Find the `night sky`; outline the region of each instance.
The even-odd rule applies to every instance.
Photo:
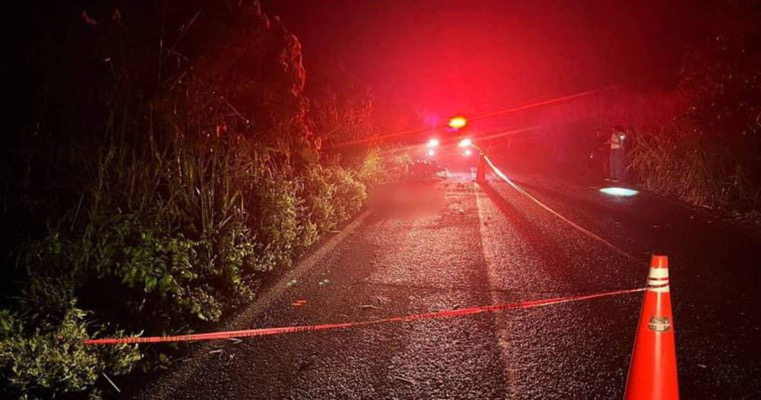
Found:
[[[263,4],[268,13],[280,16],[284,23],[302,41],[306,67],[312,78],[340,69],[371,87],[380,101],[430,114],[445,115],[453,113],[477,114],[611,85],[620,85],[634,90],[669,89],[674,87],[684,51],[700,37],[702,8],[686,1],[511,1],[499,0],[465,1],[421,0],[415,1],[282,0]]]

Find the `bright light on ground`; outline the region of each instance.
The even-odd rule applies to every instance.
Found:
[[[465,138],[466,139],[462,139],[457,146],[463,148],[472,146],[472,142],[471,139]]]
[[[626,188],[616,187],[609,187],[605,188],[601,188],[600,191],[601,192],[609,195],[625,197],[629,197],[638,194],[638,191],[636,190]]]
[[[429,157],[433,157],[435,155],[435,151],[433,149],[429,149],[427,153]]]
[[[466,157],[468,157],[472,155],[472,151],[470,149],[466,149],[463,154]]]
[[[439,140],[435,138],[431,138],[427,143],[427,147],[431,148],[436,147],[438,147],[440,144]]]

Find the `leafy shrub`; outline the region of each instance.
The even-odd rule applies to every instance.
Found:
[[[74,298],[76,274],[72,267],[73,258],[71,241],[64,239],[61,235],[54,233],[42,240],[34,242],[23,251],[19,261],[26,269],[29,281],[20,298],[21,308],[26,312],[25,317],[31,321],[60,321],[69,310],[69,304]]]
[[[22,254],[21,263],[27,268],[30,282],[22,297],[21,309],[30,328],[40,330],[30,340],[43,342],[53,340],[57,326],[66,331],[62,335],[81,341],[87,334],[84,312],[69,306],[79,297],[102,318],[119,321],[122,327],[132,331],[148,329],[151,334],[188,331],[203,321],[218,321],[228,308],[233,308],[254,295],[256,273],[290,266],[293,259],[322,234],[349,218],[361,208],[366,196],[366,187],[355,172],[339,166],[308,165],[300,175],[274,170],[257,176],[228,165],[241,163],[241,159],[224,157],[210,163],[202,173],[207,175],[223,174],[240,189],[233,197],[237,206],[229,206],[228,191],[217,185],[203,185],[195,179],[180,180],[159,161],[133,166],[117,153],[114,157],[124,159],[118,174],[109,173],[97,179],[108,183],[94,186],[93,201],[85,204],[87,218],[75,232],[53,232],[47,238],[32,245]],[[64,385],[58,373],[34,380],[41,390],[64,391],[82,390],[97,379],[97,371],[104,371],[110,359],[81,346],[68,348],[74,353],[58,353],[50,359],[66,357],[71,374]],[[26,375],[46,375],[45,369],[31,363],[33,356],[5,343],[14,369],[21,371],[14,385],[20,388],[32,385]],[[164,191],[141,190],[125,196],[120,190],[128,182],[135,187],[151,185],[137,182],[146,177]],[[18,317],[6,314],[8,337],[19,335]],[[125,294],[123,300],[115,303],[103,298],[103,291]],[[132,365],[139,357],[123,355],[114,362]],[[186,172],[197,167],[195,161],[180,165]],[[180,212],[174,209],[181,200],[186,208]]]
[[[388,177],[386,171],[390,169],[390,165],[384,165],[383,159],[379,148],[375,147],[367,152],[363,161],[357,171],[357,177],[364,183],[369,186],[374,186],[384,182]]]
[[[335,189],[332,199],[334,206],[336,221],[343,221],[349,218],[359,210],[367,196],[365,184],[359,181],[353,171],[336,166],[325,169],[329,181],[334,185]]]
[[[302,222],[309,230],[319,234],[326,232],[334,228],[337,221],[333,202],[330,200],[333,198],[336,188],[328,179],[326,172],[326,168],[320,165],[312,165],[305,170],[302,179],[301,196],[304,200],[302,211]]]
[[[273,179],[265,179],[259,183],[257,195],[258,208],[255,214],[256,218],[251,221],[254,226],[255,235],[260,244],[257,248],[257,270],[264,271],[270,271],[278,267],[289,267],[296,250],[300,245],[299,238],[303,230],[296,215],[300,200],[296,196],[296,186],[294,182],[286,179],[277,180]]]
[[[117,375],[127,373],[141,357],[135,345],[119,345],[111,347],[84,346],[83,341],[89,338],[85,321],[85,312],[69,304],[69,309],[64,315],[60,323],[47,323],[36,329],[30,331],[19,316],[6,310],[0,310],[0,372],[7,377],[10,384],[7,395],[48,397],[57,392],[80,392],[89,388],[99,377],[101,373]]]
[[[632,167],[646,186],[656,191],[679,198],[696,205],[724,208],[742,212],[757,211],[761,201],[761,80],[761,61],[758,51],[761,46],[761,29],[757,22],[761,16],[761,9],[751,2],[721,1],[712,7],[713,18],[707,20],[704,43],[686,52],[682,66],[679,87],[687,103],[686,110],[675,119],[676,123],[654,130],[644,130],[634,149]]]
[[[356,213],[362,206],[367,196],[366,186],[359,178],[359,174],[337,165],[325,166],[315,165],[306,171],[303,178],[303,187],[301,195],[304,199],[304,210],[306,218],[305,225],[314,225],[318,233],[327,232]]]
[[[154,52],[142,53],[163,30],[146,22],[145,34],[134,36],[117,20],[105,17],[96,29],[86,29],[87,41],[98,45],[83,49],[71,42],[71,50],[91,53],[98,76],[81,76],[75,93],[54,92],[73,107],[36,125],[56,134],[24,147],[34,158],[20,156],[18,176],[31,177],[13,186],[29,190],[18,207],[38,210],[54,202],[55,210],[41,213],[37,231],[24,232],[31,240],[17,258],[26,280],[12,311],[1,311],[0,373],[20,393],[49,395],[88,389],[102,372],[125,373],[141,358],[136,348],[126,346],[87,348],[81,342],[88,337],[147,331],[148,335],[187,332],[219,319],[254,296],[263,272],[288,267],[305,248],[362,208],[367,184],[377,181],[380,152],[360,166],[318,165],[320,140],[313,132],[303,91],[304,77],[298,40],[275,21],[264,16],[256,1],[204,10],[205,25],[194,26],[194,16],[175,38],[171,54],[162,54],[157,72]],[[330,120],[359,137],[368,133],[371,103],[364,102],[356,119],[350,114]],[[209,46],[198,42],[184,49],[181,40],[189,28],[212,31],[222,41]],[[219,54],[194,54],[208,48],[222,48]],[[63,52],[60,59],[76,59],[76,65],[88,62]],[[362,160],[365,152],[357,152],[352,160]],[[194,40],[210,35],[193,33]]]
[[[746,165],[736,158],[738,154],[742,154],[742,150],[734,150],[725,143],[714,141],[696,134],[694,131],[683,126],[675,125],[665,129],[655,130],[644,130],[637,132],[637,139],[631,152],[631,170],[644,186],[656,192],[677,198],[694,205],[709,207],[721,207],[742,208],[754,205],[758,202],[761,194],[750,179],[751,174]]]

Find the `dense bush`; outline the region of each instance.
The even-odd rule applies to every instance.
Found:
[[[694,205],[715,208],[729,208],[739,210],[747,210],[758,205],[761,200],[761,188],[758,181],[754,181],[749,170],[751,166],[737,158],[748,150],[742,149],[733,149],[724,143],[712,141],[708,138],[699,136],[693,131],[677,125],[656,129],[641,129],[636,132],[637,139],[630,153],[631,159],[630,169],[641,184],[650,189],[667,196],[679,199]]]
[[[308,227],[309,236],[312,237],[331,230],[335,227],[336,219],[336,213],[332,199],[335,194],[336,189],[329,179],[328,174],[324,172],[328,167],[318,166],[307,169],[302,179],[302,191],[301,195],[304,200],[303,206],[302,223]]]
[[[334,205],[335,219],[339,221],[345,220],[358,211],[366,197],[365,185],[356,179],[354,172],[340,167],[335,167],[325,170],[329,178],[335,189],[332,199]]]
[[[47,322],[32,330],[19,316],[6,310],[0,310],[0,367],[11,384],[21,393],[26,395],[48,397],[53,392],[80,392],[89,389],[102,373],[121,374],[131,371],[132,366],[141,358],[136,346],[120,345],[109,347],[88,347],[83,344],[83,340],[89,338],[88,327],[85,321],[85,312],[77,308],[72,304],[67,304],[67,311],[57,323]]]
[[[286,268],[322,235],[353,216],[366,200],[366,187],[383,179],[379,152],[344,153],[352,162],[343,165],[320,161],[320,128],[309,122],[300,44],[277,20],[270,20],[256,3],[230,2],[204,4],[206,19],[166,6],[167,16],[182,23],[173,46],[158,62],[144,48],[155,45],[153,33],[161,33],[147,9],[130,16],[146,19],[144,29],[128,31],[120,18],[130,11],[108,9],[98,24],[70,28],[82,42],[65,42],[59,58],[33,61],[41,63],[81,63],[93,75],[71,75],[78,82],[73,92],[59,82],[71,77],[60,75],[55,87],[41,80],[40,95],[67,98],[61,110],[40,105],[40,122],[49,133],[20,131],[12,165],[3,171],[4,217],[25,239],[14,250],[20,289],[0,313],[0,396],[52,396],[56,393],[90,391],[103,374],[125,374],[140,361],[145,368],[167,356],[142,352],[131,346],[85,347],[82,340],[100,336],[183,333],[216,322],[256,295],[264,272]],[[336,121],[357,139],[370,121],[347,121]],[[220,43],[207,43],[205,32],[214,32]],[[9,210],[23,213],[29,220],[16,220]],[[88,58],[70,60],[73,54],[88,53]]]
[[[345,220],[359,210],[367,196],[365,181],[361,180],[357,173],[339,166],[321,166],[317,165],[312,167],[305,173],[303,182],[304,210],[307,217],[306,225],[313,225],[317,234],[321,234],[335,228],[337,224]]]
[[[740,211],[758,210],[761,205],[761,28],[757,22],[761,16],[761,8],[757,2],[730,1],[717,1],[714,15],[704,43],[688,52],[684,60],[679,87],[689,107],[670,124],[663,125],[657,129],[640,129],[632,156],[632,170],[648,188],[677,197],[696,205],[725,208]]]
[[[181,178],[158,159],[129,166],[121,164],[118,174],[111,168],[102,168],[88,201],[79,206],[86,219],[75,232],[53,232],[46,238],[31,245],[22,253],[21,264],[28,269],[29,284],[21,297],[21,308],[32,325],[46,327],[24,338],[16,316],[4,315],[7,327],[0,343],[4,349],[2,369],[14,378],[10,381],[18,390],[26,391],[32,384],[20,375],[40,374],[33,385],[54,390],[81,390],[98,378],[99,371],[127,372],[139,353],[120,354],[110,363],[94,350],[82,347],[81,340],[98,334],[84,324],[84,314],[70,305],[79,298],[101,318],[118,322],[133,334],[145,329],[151,334],[186,332],[201,323],[218,321],[230,309],[251,299],[255,293],[257,273],[290,266],[292,260],[319,237],[356,213],[365,201],[366,189],[355,173],[338,166],[307,165],[301,174],[274,169],[260,175],[251,172],[244,151],[235,156],[216,158],[203,163],[203,154],[185,158],[179,169],[189,174],[201,162],[208,170],[197,171],[197,179]],[[39,341],[42,351],[54,351],[47,359],[65,365],[73,376],[62,385],[59,369],[50,370],[30,363],[35,353],[23,352]],[[146,175],[155,180],[148,185],[161,190],[140,189],[128,195],[123,188],[140,186],[139,180]],[[65,352],[47,343],[58,337],[78,345]],[[212,146],[214,153],[237,154],[226,144],[219,142]],[[102,292],[125,295],[120,299],[110,297]],[[115,334],[114,329],[103,329],[105,334]],[[125,366],[111,369],[112,364]]]

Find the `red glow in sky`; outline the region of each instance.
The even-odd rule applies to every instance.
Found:
[[[317,2],[306,0],[265,1],[265,7],[280,15],[285,23],[302,41],[307,70],[313,77],[339,70],[369,85],[380,102],[392,103],[442,118],[460,112],[475,115],[612,85],[661,88],[671,86],[679,68],[685,44],[693,37],[695,28],[688,23],[701,6],[682,0],[666,3],[652,0],[630,2],[538,0],[534,1],[487,0],[417,0],[412,2],[339,0]]]

